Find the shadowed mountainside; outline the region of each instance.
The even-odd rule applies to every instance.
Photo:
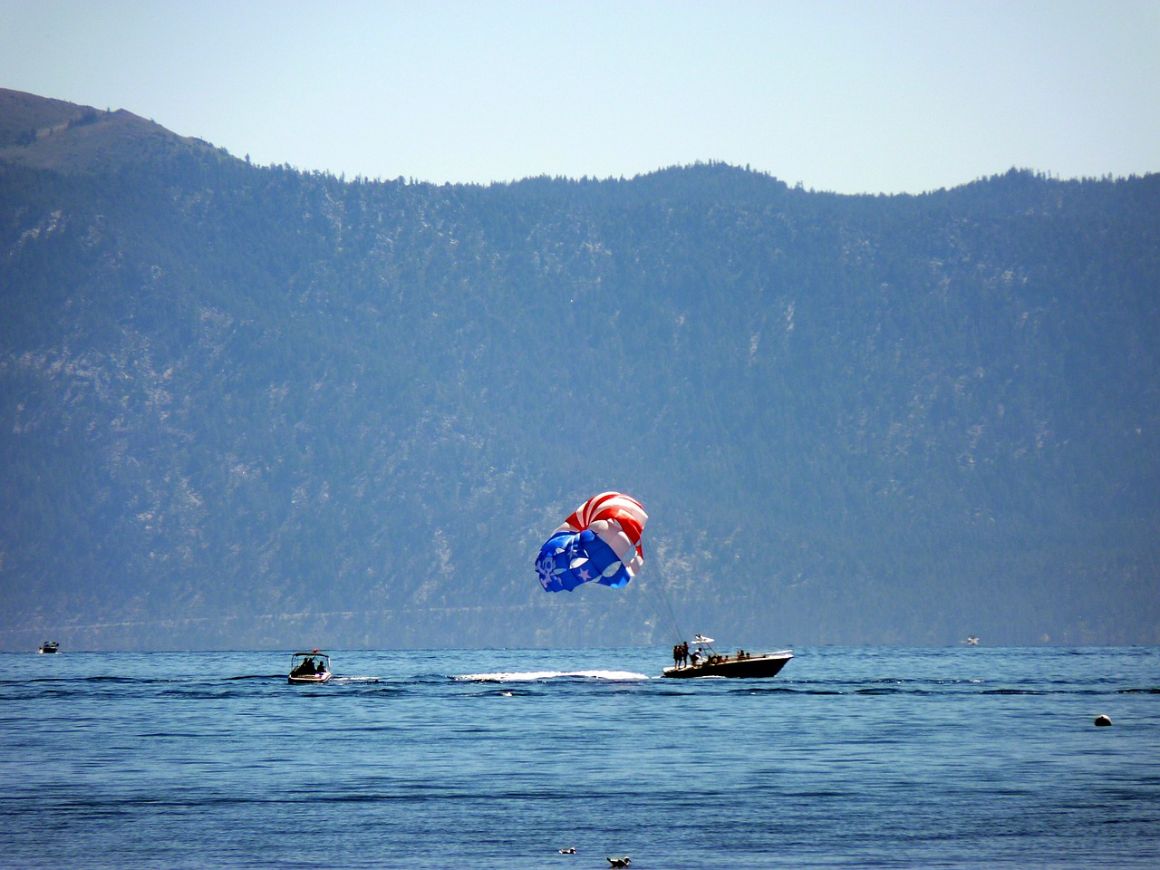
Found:
[[[490,187],[341,179],[279,167],[257,167],[137,117],[0,90],[0,593],[0,647],[30,649],[50,635],[69,648],[612,645],[673,642],[675,625],[749,646],[784,643],[949,643],[977,633],[987,642],[1160,643],[1160,373],[1160,176],[1063,182],[1019,171],[920,196],[849,197],[790,188],[773,177],[719,164],[674,168],[627,180],[533,179]],[[650,510],[644,573],[628,587],[546,595],[531,566],[540,542],[583,498],[609,487],[634,493]]]

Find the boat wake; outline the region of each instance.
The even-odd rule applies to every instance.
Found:
[[[628,671],[598,670],[581,670],[577,671],[540,671],[518,672],[499,672],[455,675],[453,679],[466,682],[534,682],[561,679],[583,679],[613,681],[637,681],[650,679],[647,675]]]

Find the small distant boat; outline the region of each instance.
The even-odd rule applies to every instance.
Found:
[[[975,635],[970,635],[972,636],[967,637],[965,641],[966,645],[971,646],[979,646],[979,637]]]
[[[59,652],[60,644],[56,641],[45,641],[38,649],[38,654],[55,654]]]
[[[671,678],[724,677],[735,678],[770,678],[776,676],[793,657],[792,651],[788,650],[766,653],[752,653],[741,650],[733,655],[723,655],[712,650],[699,649],[691,655],[689,664],[664,668],[662,672],[662,677]]]
[[[316,649],[306,652],[296,652],[292,654],[291,668],[288,678],[288,682],[294,684],[317,684],[324,683],[331,679],[332,675],[329,655]]]

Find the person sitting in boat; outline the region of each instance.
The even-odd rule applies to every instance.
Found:
[[[313,675],[315,672],[314,663],[312,659],[307,656],[293,672],[293,676],[302,676]]]
[[[321,675],[326,672],[326,664],[324,659],[318,659],[313,661],[313,672],[316,674]]]
[[[699,648],[691,654],[690,659],[691,666],[695,667],[699,665],[701,655],[702,651]]]

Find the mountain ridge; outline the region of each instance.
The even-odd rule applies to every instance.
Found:
[[[0,162],[67,173],[111,171],[121,167],[171,159],[181,154],[228,155],[200,139],[178,136],[160,125],[122,109],[101,111],[91,107],[0,88]]]
[[[677,628],[709,630],[750,647],[786,643],[949,643],[973,633],[996,642],[1156,642],[1160,400],[1154,335],[1160,334],[1160,177],[1062,182],[1020,170],[922,196],[851,197],[794,189],[769,176],[717,163],[665,169],[629,180],[532,179],[488,187],[342,179],[246,162],[115,113],[0,152],[0,476],[0,581],[11,608],[0,622],[0,646],[22,648],[51,636],[71,648],[217,648],[243,646],[609,645],[668,642]],[[609,487],[634,493],[650,512],[644,572],[627,588],[546,595],[530,567],[542,538],[587,496]],[[47,157],[12,157],[56,136],[73,140]],[[40,110],[59,126],[64,106]]]

